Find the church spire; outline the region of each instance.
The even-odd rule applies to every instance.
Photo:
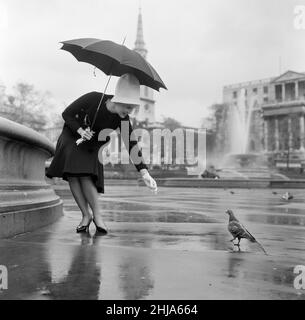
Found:
[[[135,42],[135,46],[134,50],[140,54],[145,58],[146,58],[147,52],[145,45],[143,33],[143,27],[142,18],[141,7],[139,7],[138,23],[137,28],[137,37]]]

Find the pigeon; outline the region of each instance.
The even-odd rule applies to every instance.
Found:
[[[230,191],[231,194],[235,194],[235,192],[234,191]]]
[[[230,210],[226,210],[226,212],[229,216],[229,218],[228,231],[232,234],[233,238],[234,239],[230,240],[234,245],[235,246],[239,246],[238,247],[240,251],[240,240],[243,238],[247,239],[253,243],[257,243],[267,256],[267,253],[263,247],[254,237],[239,221],[235,216],[232,210],[228,209]],[[238,244],[234,244],[234,240],[237,238],[238,240]]]
[[[273,191],[272,194],[277,195],[277,192],[275,191]]]
[[[282,199],[287,201],[293,199],[293,195],[291,193],[287,192],[282,196]]]

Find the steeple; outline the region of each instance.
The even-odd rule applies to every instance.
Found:
[[[142,18],[141,7],[139,7],[138,23],[137,28],[137,37],[135,42],[135,46],[134,50],[140,54],[145,58],[146,58],[147,54],[147,50],[145,46],[144,38],[143,33],[143,27]]]
[[[155,123],[155,106],[154,93],[152,88],[142,85],[140,87],[140,105],[135,110],[134,117],[139,121],[146,121],[149,123]],[[143,25],[142,21],[141,4],[139,7],[138,21],[137,30],[137,35],[135,43],[134,51],[135,51],[145,58],[146,58],[148,52],[145,45],[143,34]]]

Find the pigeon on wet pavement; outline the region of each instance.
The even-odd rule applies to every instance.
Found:
[[[243,238],[247,239],[253,243],[257,243],[267,256],[267,253],[263,247],[254,237],[239,221],[235,216],[232,210],[228,209],[230,210],[226,210],[226,212],[229,216],[228,231],[232,234],[233,238],[234,239],[230,240],[232,243],[240,249],[240,240]],[[238,243],[237,244],[233,243],[236,238],[238,239]]]
[[[293,195],[289,192],[286,192],[282,197],[282,199],[288,201],[293,199]]]

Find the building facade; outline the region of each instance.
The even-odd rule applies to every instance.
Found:
[[[305,73],[292,71],[290,70],[277,77],[226,86],[223,89],[223,102],[227,105],[232,107],[237,106],[240,93],[243,89],[245,93],[245,106],[253,105],[251,125],[250,128],[248,152],[264,152],[279,167],[301,167],[305,161],[305,82]]]

